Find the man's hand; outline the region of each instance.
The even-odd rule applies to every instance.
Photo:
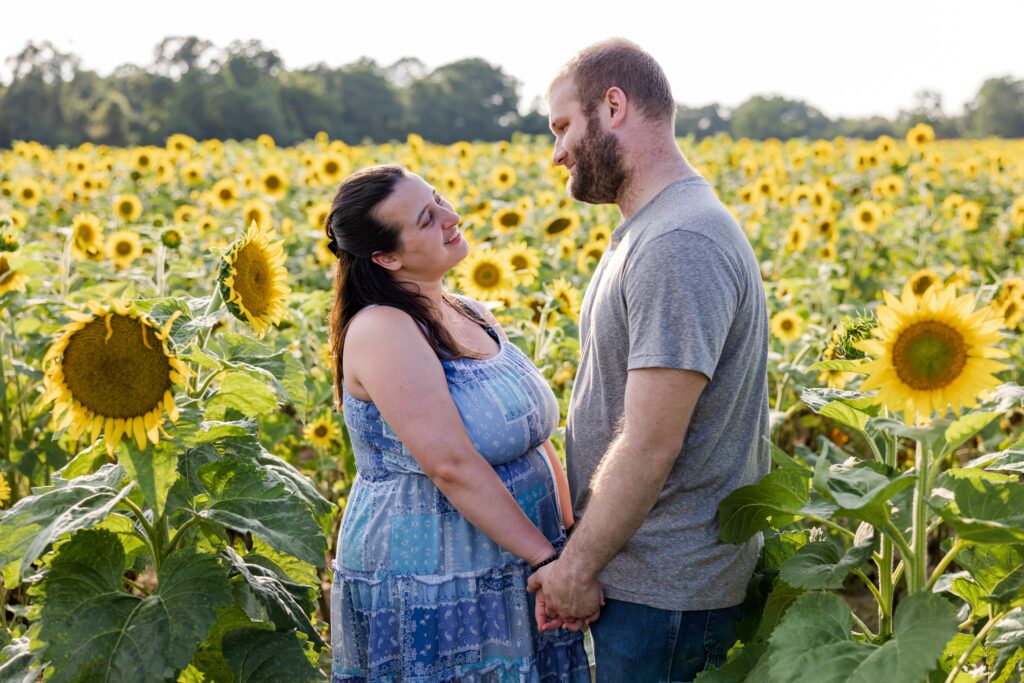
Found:
[[[537,592],[536,616],[539,630],[543,631],[563,627],[573,631],[579,631],[583,626],[596,620],[604,603],[603,591],[599,583],[593,578],[580,576],[565,561],[557,560],[532,573],[528,581],[528,591]]]

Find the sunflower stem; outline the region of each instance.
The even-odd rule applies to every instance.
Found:
[[[72,259],[72,247],[74,231],[70,230],[67,236],[61,258],[61,300],[66,302],[70,287]]]
[[[893,631],[892,614],[894,592],[893,551],[893,542],[887,535],[882,535],[881,542],[881,557],[877,564],[879,576],[879,636],[886,640],[891,636]]]
[[[197,516],[194,516],[179,527],[176,531],[169,543],[166,550],[166,554],[169,555],[175,550],[183,537],[185,532],[192,526],[200,522],[201,518]]]
[[[165,273],[166,253],[167,249],[163,242],[159,241],[156,246],[156,297],[163,297],[165,288]]]
[[[145,537],[154,560],[155,564],[158,570],[162,559],[158,551],[158,544],[157,533],[153,525],[149,523],[143,511],[132,501],[127,497],[119,501],[123,504],[132,512],[145,531]]]
[[[985,638],[993,627],[1008,614],[1008,611],[1004,611],[997,614],[992,615],[989,620],[974,638],[962,654],[955,665],[951,669],[949,674],[945,680],[945,683],[953,683],[956,679],[961,669],[966,663],[975,649]]]
[[[966,545],[960,538],[957,538],[951,548],[940,561],[933,572],[926,585],[926,590],[930,592],[933,588],[946,569],[956,556]]]
[[[207,308],[202,312],[202,318],[215,313],[223,304],[223,299],[219,285],[219,283],[215,283],[214,290]],[[198,344],[200,349],[204,349],[205,345],[211,333],[212,326],[201,331],[198,337]]]
[[[884,537],[890,538],[896,545],[899,549],[904,562],[909,562],[913,556],[913,551],[901,532],[894,525],[891,520],[887,520],[883,530],[885,533]],[[894,581],[896,580],[894,574]]]
[[[927,502],[930,492],[929,460],[930,451],[918,440],[915,451],[915,463],[916,475],[913,500],[913,513],[911,543],[913,550],[912,560],[908,558],[908,588],[911,594],[926,590],[928,559],[927,552],[928,522]]]

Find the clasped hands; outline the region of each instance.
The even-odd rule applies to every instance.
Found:
[[[604,591],[596,578],[582,575],[572,567],[567,559],[559,559],[540,568],[529,577],[527,587],[528,591],[536,593],[535,616],[540,632],[564,628],[573,631],[578,631],[598,619],[604,602]]]

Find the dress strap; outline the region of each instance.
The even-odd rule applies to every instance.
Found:
[[[501,340],[499,335],[493,326],[486,324],[486,322],[478,322],[483,329],[500,347],[501,345]],[[455,294],[455,298],[460,302],[464,309],[471,310],[477,308],[468,300],[463,296]],[[482,321],[486,321],[486,317],[482,310],[474,310],[475,314],[479,316]]]

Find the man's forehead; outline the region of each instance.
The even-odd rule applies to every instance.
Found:
[[[574,85],[570,79],[561,79],[554,84],[550,89],[548,99],[551,116],[565,112],[564,110],[570,109],[576,100],[576,94]]]

